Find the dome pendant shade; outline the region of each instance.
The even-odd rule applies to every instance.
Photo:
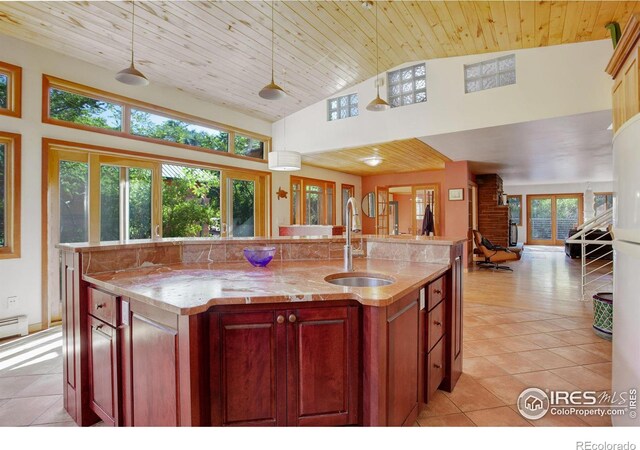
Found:
[[[301,169],[301,154],[297,152],[287,151],[275,151],[268,153],[268,166],[270,170],[277,171],[293,171]]]
[[[259,95],[262,98],[269,100],[277,100],[284,99],[287,95],[285,91],[281,87],[276,84],[272,78],[271,82],[260,90]]]
[[[375,99],[372,100],[366,107],[367,110],[377,112],[388,110],[390,106],[387,102],[380,97],[378,93]]]
[[[128,85],[135,86],[147,86],[149,83],[148,79],[138,70],[137,70],[132,62],[130,66],[118,72],[115,77],[117,81],[121,82]]]

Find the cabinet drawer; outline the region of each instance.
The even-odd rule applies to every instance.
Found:
[[[427,330],[428,335],[427,342],[427,351],[431,350],[444,334],[445,332],[446,302],[442,301],[428,313]]]
[[[445,362],[446,360],[445,355],[446,345],[445,347],[446,336],[441,339],[429,353],[427,357],[427,366],[426,370],[427,378],[427,393],[426,391],[427,401],[431,398],[444,379],[445,375]]]
[[[445,287],[444,281],[445,277],[443,276],[428,285],[428,309],[430,310],[434,308],[444,297]]]
[[[115,327],[116,325],[116,301],[117,297],[98,290],[93,288],[89,288],[89,314],[104,321],[105,322]]]

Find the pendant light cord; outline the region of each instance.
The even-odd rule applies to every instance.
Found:
[[[375,18],[376,48],[376,81],[377,95],[379,98],[379,56],[378,33],[378,13],[377,0],[375,3]]]
[[[135,0],[132,0],[132,17],[131,38],[131,61],[132,67],[134,64],[134,39],[135,19]]]
[[[273,0],[271,2],[271,35],[272,33],[271,42],[272,64],[272,83],[274,83],[274,4]]]

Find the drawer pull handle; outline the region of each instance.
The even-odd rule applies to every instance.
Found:
[[[437,326],[441,326],[443,324],[439,321],[435,320],[434,319],[433,324]]]
[[[437,289],[436,290],[435,288],[434,293],[439,295],[440,294],[442,293],[441,290]]]
[[[104,303],[100,303],[102,304],[97,304],[96,306],[96,310],[99,309],[103,308],[107,305]]]
[[[434,363],[433,366],[435,369],[441,369],[442,366],[438,364]]]
[[[292,323],[296,322],[297,318],[294,314],[290,314],[288,318],[289,322]]]
[[[276,321],[277,319],[277,323],[280,324],[284,323],[285,319],[286,318],[282,315],[278,315]]]

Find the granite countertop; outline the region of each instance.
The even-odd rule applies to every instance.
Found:
[[[342,300],[355,300],[364,305],[383,307],[393,303],[426,283],[435,279],[448,270],[449,265],[403,261],[356,258],[354,262],[355,274],[376,274],[396,280],[392,285],[370,288],[343,287],[330,284],[323,279],[331,274],[344,273],[342,259],[302,261],[273,261],[265,268],[254,268],[246,262],[178,264],[143,268],[133,270],[84,275],[84,280],[110,292],[140,301],[180,315],[190,315],[204,312],[212,306],[234,304],[279,303]]]
[[[57,244],[56,248],[78,252],[85,252],[122,249],[129,248],[141,248],[185,245],[238,244],[254,245],[258,243],[294,243],[311,242],[315,243],[344,242],[345,236],[286,236],[221,238],[217,237],[193,238],[172,238],[150,239],[123,241],[107,241],[93,244],[87,243]],[[429,245],[442,245],[449,246],[465,242],[467,238],[439,236],[390,235],[367,235],[353,234],[354,243],[362,238],[369,242],[403,243]]]

